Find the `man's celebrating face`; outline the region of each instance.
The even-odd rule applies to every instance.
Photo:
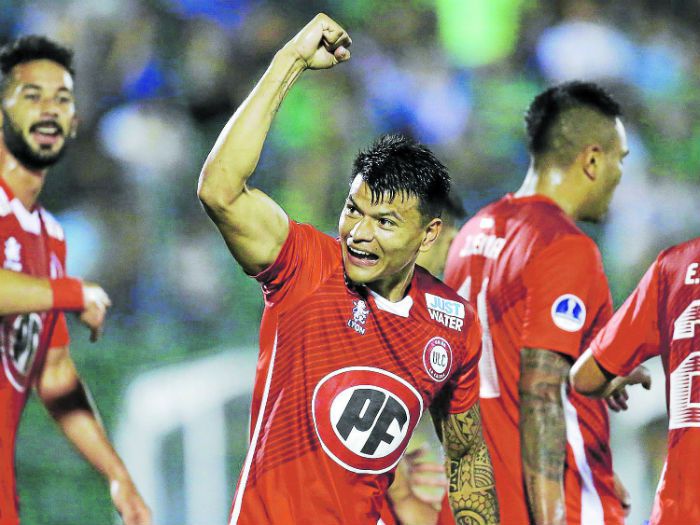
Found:
[[[9,150],[22,164],[31,169],[41,169],[49,167],[59,160],[64,152],[67,141],[73,133],[75,125],[75,108],[72,76],[66,69],[56,62],[46,59],[39,59],[16,65],[11,72],[11,77],[5,87],[2,103],[2,120],[4,140]]]
[[[369,186],[358,175],[352,183],[345,207],[340,217],[339,226],[344,266],[347,275],[354,283],[367,284],[385,282],[388,288],[410,277],[415,260],[423,243],[433,241],[440,229],[431,222],[432,228],[425,224],[425,220],[419,209],[419,199],[412,195],[398,194],[392,199],[383,197],[377,201],[373,199]]]

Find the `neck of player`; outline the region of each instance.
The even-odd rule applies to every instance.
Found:
[[[514,194],[517,197],[526,197],[534,195],[543,195],[554,201],[568,216],[575,220],[578,220],[578,212],[581,205],[580,192],[572,191],[572,184],[568,183],[570,176],[566,171],[552,165],[536,166],[534,162],[531,162],[528,172],[521,186]]]
[[[7,149],[4,144],[0,144],[0,175],[11,190],[16,198],[18,198],[27,210],[31,210],[34,206],[43,187],[46,175],[48,170],[33,170],[29,169],[16,159]]]
[[[367,288],[391,302],[400,302],[406,295],[415,271],[415,263],[412,263],[400,272],[385,279],[380,281],[371,282],[366,284]]]

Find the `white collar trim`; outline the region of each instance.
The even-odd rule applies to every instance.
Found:
[[[38,207],[32,212],[28,211],[20,201],[15,197],[9,202],[12,211],[20,224],[23,230],[33,234],[38,235],[41,233],[41,220],[39,216]]]
[[[411,309],[413,305],[413,299],[410,295],[406,295],[404,298],[397,302],[392,302],[373,291],[369,289],[369,293],[374,297],[377,308],[384,311],[406,318],[408,318]]]

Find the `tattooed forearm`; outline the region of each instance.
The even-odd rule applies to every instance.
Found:
[[[521,374],[519,386],[520,398],[520,430],[524,477],[530,511],[535,524],[549,524],[564,523],[563,475],[566,452],[566,429],[562,397],[562,391],[570,366],[569,360],[553,351],[526,348],[521,351]]]
[[[449,481],[449,498],[457,525],[492,525],[500,522],[492,465],[481,431],[481,418],[478,404],[464,414],[447,416],[442,422],[442,432],[443,442],[447,455],[447,466]]]

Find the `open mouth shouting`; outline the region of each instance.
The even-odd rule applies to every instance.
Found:
[[[31,126],[30,133],[36,142],[41,147],[49,147],[57,143],[64,135],[62,128],[57,122],[49,120],[41,121]]]
[[[348,258],[350,263],[357,266],[374,266],[378,262],[379,258],[378,256],[370,252],[351,247],[348,243],[347,248]]]

